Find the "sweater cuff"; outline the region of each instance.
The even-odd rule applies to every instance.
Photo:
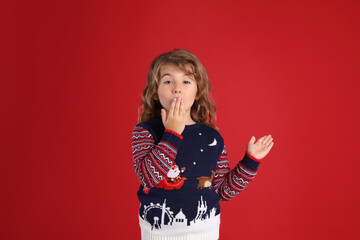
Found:
[[[242,165],[248,169],[252,171],[257,171],[258,167],[260,163],[260,160],[255,158],[252,156],[247,152],[246,152],[244,157],[242,161],[241,162]]]
[[[165,129],[165,132],[170,132],[174,134],[180,138],[183,139],[183,136],[174,131],[169,129]]]
[[[253,160],[260,163],[261,161],[261,160],[254,157],[249,153],[246,151],[246,155]]]
[[[184,137],[175,132],[171,130],[165,130],[162,138],[161,141],[165,141],[171,144],[175,149],[173,149],[177,152],[178,148],[179,149],[181,142],[183,138]]]

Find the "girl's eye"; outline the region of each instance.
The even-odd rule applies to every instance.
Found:
[[[173,81],[168,80],[167,80],[162,83],[167,84],[173,83],[171,82]],[[186,84],[191,84],[191,81],[186,80],[184,81],[182,82]]]

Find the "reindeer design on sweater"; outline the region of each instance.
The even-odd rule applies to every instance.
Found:
[[[211,177],[202,176],[197,178],[199,181],[198,187],[196,188],[204,189],[202,188],[207,188],[211,189],[213,188],[212,183],[215,173],[215,171],[213,170],[211,171],[212,173]]]

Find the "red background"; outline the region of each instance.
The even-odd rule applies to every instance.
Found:
[[[137,190],[139,184],[133,170],[130,140],[149,66],[154,57],[163,52],[178,48],[188,49],[199,57],[209,74],[218,111],[218,124],[228,148],[230,163],[232,167],[241,159],[251,135],[258,137],[271,133],[274,137],[275,145],[260,167],[258,175],[245,191],[232,201],[222,204],[221,239],[354,239],[358,237],[360,192],[359,169],[359,130],[360,2],[352,1],[158,1],[0,1],[1,43],[1,125],[0,165],[1,205],[0,239],[139,239]]]

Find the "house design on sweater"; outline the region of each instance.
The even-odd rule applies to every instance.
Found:
[[[202,200],[198,201],[197,214],[195,218],[190,221],[183,212],[181,208],[178,213],[174,217],[174,212],[170,208],[166,206],[166,198],[162,204],[156,203],[158,204],[151,203],[148,206],[144,205],[144,209],[143,213],[142,218],[150,224],[152,221],[151,230],[158,229],[169,229],[169,231],[172,227],[187,226],[191,226],[201,222],[201,223],[205,223],[211,221],[215,216],[216,212],[216,208],[212,208],[209,212],[208,210],[206,201],[204,201],[202,195],[200,199]],[[154,216],[153,219],[148,219],[148,213],[156,209],[157,211],[161,210],[161,216]]]

